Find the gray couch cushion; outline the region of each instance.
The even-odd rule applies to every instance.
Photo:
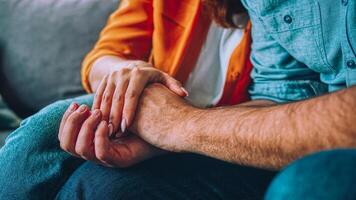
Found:
[[[79,95],[84,93],[80,81],[80,68],[81,62],[86,53],[91,49],[97,38],[100,31],[105,24],[109,14],[117,8],[119,4],[119,0],[0,0],[0,89],[6,101],[20,116],[24,117],[37,111],[44,106],[49,104],[57,100]]]
[[[9,110],[6,105],[2,100],[1,95],[0,98],[0,134],[1,134],[3,130],[7,130],[17,128],[20,122],[20,119],[14,115],[14,113]]]

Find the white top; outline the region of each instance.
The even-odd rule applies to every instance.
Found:
[[[195,67],[189,76],[184,88],[189,92],[189,96],[185,98],[194,105],[198,107],[212,107],[218,103],[222,96],[226,78],[230,58],[234,50],[241,40],[243,36],[243,29],[227,29],[219,27],[216,24],[212,23],[208,32],[207,38],[202,48]]]

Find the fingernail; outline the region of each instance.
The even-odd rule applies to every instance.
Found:
[[[70,105],[70,111],[74,111],[76,106],[78,105],[74,102]]]
[[[81,105],[78,110],[80,112],[85,112],[87,108],[85,105]]]
[[[93,115],[95,117],[99,117],[100,113],[100,110],[94,110]]]
[[[127,122],[125,118],[123,118],[121,124],[121,131],[123,134],[126,130],[127,126]]]
[[[181,87],[181,90],[187,95],[185,96],[189,96],[189,93],[187,91],[184,87]]]
[[[111,137],[113,134],[113,125],[111,123],[108,125],[109,131],[109,136]]]

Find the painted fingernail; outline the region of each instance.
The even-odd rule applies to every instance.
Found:
[[[181,87],[181,90],[186,94],[184,95],[189,96],[189,94],[185,88],[183,87]]]
[[[124,133],[125,133],[127,126],[127,120],[124,118],[123,117],[121,124],[121,132]]]
[[[85,112],[87,108],[87,106],[85,105],[81,105],[78,110],[80,112]]]
[[[114,129],[112,124],[111,123],[108,125],[109,131],[109,136],[111,137],[113,135],[113,131]]]
[[[74,101],[73,104],[72,102],[69,109],[71,110],[69,111],[74,111],[77,105]]]

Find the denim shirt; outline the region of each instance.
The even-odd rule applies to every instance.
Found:
[[[308,98],[349,87],[356,84],[356,0],[241,0],[249,12],[253,26],[252,33],[253,41],[251,58],[254,68],[251,75],[253,80],[250,90],[251,99],[266,99],[278,102],[289,102]]]

